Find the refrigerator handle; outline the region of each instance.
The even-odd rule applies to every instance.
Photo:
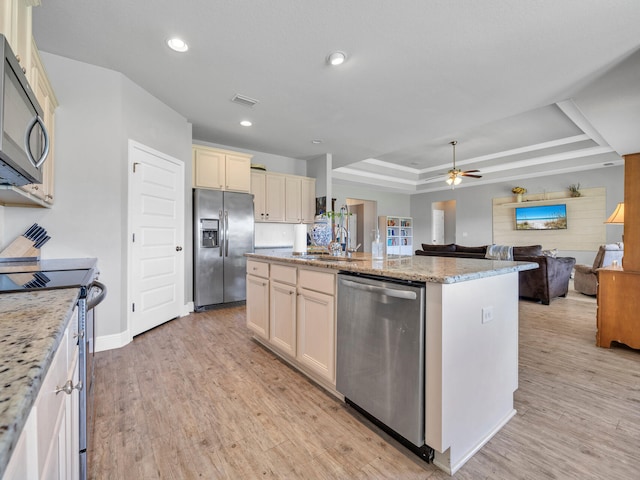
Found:
[[[229,223],[228,220],[228,211],[225,211],[224,227],[225,231],[225,257],[228,257],[229,243],[229,236],[228,227]]]
[[[226,241],[225,228],[222,209],[219,212],[219,219],[221,223],[219,230],[219,232],[222,238],[219,239],[219,246],[220,244],[219,252],[219,256],[222,257],[223,255],[224,246]]]

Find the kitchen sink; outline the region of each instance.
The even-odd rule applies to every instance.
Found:
[[[350,262],[357,261],[358,259],[347,257],[335,256],[327,255],[321,254],[323,255],[309,255],[301,257],[302,258],[308,260],[324,261],[333,262]]]

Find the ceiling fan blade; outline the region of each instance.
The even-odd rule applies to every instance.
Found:
[[[482,176],[480,175],[469,174],[465,172],[463,172],[459,175],[474,178],[482,178]]]
[[[463,173],[476,173],[481,171],[476,169],[475,169],[473,170],[468,170]]]

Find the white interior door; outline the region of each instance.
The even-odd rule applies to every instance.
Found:
[[[444,210],[432,209],[432,244],[444,244]]]
[[[130,302],[129,331],[134,336],[179,316],[184,306],[184,253],[183,249],[184,233],[184,163],[130,140],[129,145],[129,227],[130,260],[129,293]]]

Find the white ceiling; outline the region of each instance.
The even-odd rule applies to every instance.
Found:
[[[443,181],[452,159],[451,140],[457,140],[457,165],[464,169],[481,169],[482,180],[465,179],[463,185],[487,183],[622,164],[620,155],[640,151],[640,2],[636,0],[321,0],[165,0],[143,1],[117,0],[46,0],[34,10],[33,34],[40,50],[119,71],[192,122],[194,139],[306,160],[332,153],[335,180],[345,183],[365,183],[391,190],[415,193],[447,188]],[[166,47],[165,40],[180,35],[191,47],[187,54],[177,54]],[[347,61],[339,67],[328,67],[325,57],[337,49],[347,53]],[[238,93],[260,101],[251,108],[230,101]],[[243,118],[254,122],[249,129],[238,124]]]

